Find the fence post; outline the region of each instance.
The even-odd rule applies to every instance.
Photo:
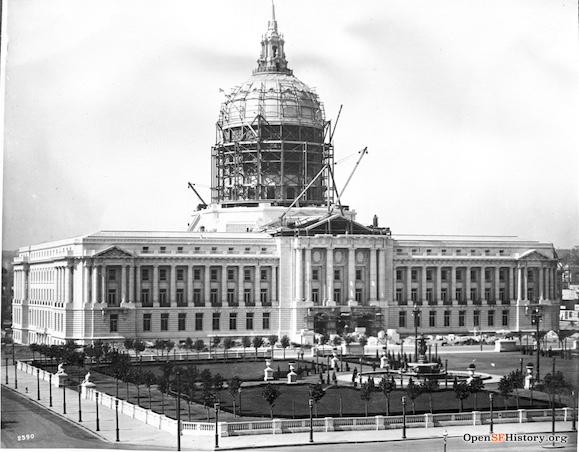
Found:
[[[384,416],[380,415],[376,415],[375,417],[376,423],[376,430],[380,430],[385,428],[384,425]]]
[[[527,422],[527,414],[526,410],[522,409],[519,409],[519,423]]]
[[[427,428],[434,427],[433,414],[431,413],[425,413],[425,428]]]
[[[325,431],[327,432],[334,431],[333,417],[326,417],[324,418],[325,422]]]
[[[479,411],[473,411],[472,414],[473,425],[480,425],[482,424],[481,419],[481,412]]]
[[[565,407],[563,408],[564,414],[564,421],[566,422],[569,418],[569,413],[571,409],[567,407]]]
[[[282,432],[281,422],[283,422],[279,419],[273,419],[272,422],[272,428],[273,434],[281,434]],[[220,436],[220,427],[218,424],[218,436]]]

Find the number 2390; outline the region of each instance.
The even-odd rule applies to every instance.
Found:
[[[17,440],[19,441],[23,441],[27,440],[34,439],[34,434],[28,434],[24,435],[18,435]]]

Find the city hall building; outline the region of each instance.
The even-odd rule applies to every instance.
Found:
[[[103,231],[69,239],[20,248],[14,267],[13,333],[17,343],[61,343],[69,339],[85,344],[95,340],[118,341],[128,337],[146,340],[221,337],[288,335],[294,342],[311,342],[313,333],[343,334],[363,327],[369,336],[391,328],[403,335],[414,334],[415,320],[421,333],[493,333],[499,330],[534,331],[530,313],[539,304],[542,315],[540,329],[558,330],[560,296],[556,255],[552,244],[498,237],[403,236],[379,226],[376,218],[371,226],[357,223],[355,212],[341,203],[333,182],[334,157],[331,122],[326,120],[323,105],[314,91],[295,77],[287,61],[274,13],[262,41],[258,65],[249,79],[227,95],[219,113],[216,144],[212,147],[211,203],[200,203],[186,232]]]

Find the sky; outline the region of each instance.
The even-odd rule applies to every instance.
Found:
[[[286,56],[295,76],[315,90],[324,104],[327,119],[335,123],[340,106],[344,105],[334,135],[336,162],[369,148],[342,198],[363,224],[371,224],[374,215],[395,234],[428,234],[512,236],[552,243],[559,249],[579,245],[579,81],[577,3],[566,0],[363,0],[276,0],[278,30],[284,34]],[[105,230],[186,230],[198,200],[186,183],[196,183],[204,199],[209,199],[211,145],[215,144],[215,125],[224,93],[251,77],[271,12],[270,0],[166,0],[13,0],[4,3],[3,42],[8,42],[4,79],[3,205],[2,246],[5,250]],[[338,189],[348,177],[357,159],[351,157],[335,167]]]

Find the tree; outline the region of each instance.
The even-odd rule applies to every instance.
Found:
[[[365,415],[367,418],[368,414],[368,403],[371,399],[373,395],[373,391],[368,382],[366,382],[361,384],[360,391],[360,398],[364,401],[365,405]]]
[[[430,412],[433,413],[432,392],[439,390],[439,384],[438,379],[434,378],[427,378],[420,384],[420,389],[422,393],[428,393],[429,399],[429,404]]]
[[[266,401],[269,405],[270,409],[271,419],[273,419],[273,407],[274,409],[276,399],[281,395],[281,391],[278,387],[268,383],[262,391],[262,396]]]
[[[143,373],[136,369],[131,369],[129,372],[128,376],[128,380],[136,387],[137,391],[137,404],[140,408],[140,385],[145,383],[144,382],[144,377]]]
[[[223,388],[224,384],[224,380],[220,373],[218,373],[214,375],[212,385],[213,383],[213,388],[215,392],[217,400],[219,400],[219,393]]]
[[[286,335],[284,335],[280,340],[280,344],[283,349],[283,358],[285,361],[286,357],[286,353],[285,355],[286,350],[290,345],[290,338]]]
[[[199,360],[199,353],[205,349],[205,344],[203,340],[201,339],[197,339],[194,344],[194,348],[197,353],[197,357]]]
[[[569,393],[570,389],[569,383],[565,381],[564,375],[561,371],[557,371],[553,374],[549,373],[545,375],[541,383],[539,383],[538,388],[541,391],[546,392],[549,396],[550,403],[554,405],[555,401],[555,396],[558,395]]]
[[[413,410],[413,414],[416,414],[415,407],[415,400],[421,393],[421,388],[419,385],[415,384],[411,376],[405,389],[406,396],[412,401]]]
[[[320,336],[318,340],[319,345],[325,345],[329,340],[328,336],[325,334],[324,334]]]
[[[268,340],[271,346],[271,358],[274,359],[274,347],[278,340],[278,336],[274,334],[268,336]]]
[[[485,385],[483,381],[480,377],[476,376],[470,381],[469,385],[469,389],[472,394],[474,394],[475,398],[475,410],[478,410],[478,405],[477,396],[479,392],[483,390]]]
[[[228,391],[232,398],[233,404],[233,412],[235,418],[236,412],[236,400],[235,398],[238,393],[240,388],[241,388],[242,382],[242,381],[237,375],[232,377],[227,381],[228,387]]]
[[[245,362],[245,349],[251,346],[251,338],[247,336],[243,336],[245,337],[242,337],[241,342],[243,349],[243,358]]]
[[[454,382],[453,388],[455,392],[455,396],[459,401],[459,411],[462,412],[463,410],[463,406],[464,400],[470,396],[470,389],[468,384],[463,380],[457,381]]]
[[[118,384],[119,380],[125,380],[130,368],[130,357],[124,353],[115,352],[111,358],[111,368],[114,374],[117,381],[116,390],[116,396],[118,399]]]
[[[181,380],[181,391],[184,395],[186,399],[188,408],[188,416],[190,422],[191,420],[191,404],[193,403],[195,395],[197,389],[196,382],[198,380],[199,374],[197,368],[194,366],[188,365],[183,374],[183,378]]]
[[[134,345],[134,339],[130,338],[125,338],[123,343],[124,347],[127,351],[128,352],[133,349]]]
[[[379,384],[379,388],[386,398],[386,416],[389,416],[390,395],[392,391],[394,391],[396,387],[396,384],[392,376],[388,379],[384,375]]]
[[[170,351],[174,348],[175,344],[175,342],[171,340],[166,340],[162,342],[164,342],[164,346],[167,350],[167,355],[169,355]]]
[[[227,361],[228,354],[228,350],[232,348],[233,347],[235,343],[233,339],[229,337],[226,337],[223,341],[223,346],[225,353],[225,358]]]
[[[214,357],[216,360],[217,358],[217,352],[216,350],[219,345],[221,341],[221,338],[217,336],[215,336],[211,339],[210,343],[215,350]]]
[[[168,377],[164,375],[161,375],[157,377],[157,381],[158,389],[161,393],[162,405],[162,414],[164,414],[164,397],[167,393],[169,389],[169,381]]]
[[[368,341],[366,337],[365,336],[361,336],[359,339],[359,343],[362,348],[362,355],[366,354],[365,353],[365,346],[366,346]]]
[[[164,340],[160,339],[156,339],[154,343],[154,347],[157,351],[157,356],[159,356],[159,350],[161,350],[162,355],[165,348],[165,345]]]
[[[146,349],[146,345],[144,341],[137,339],[133,341],[133,349],[135,350],[136,356],[139,356],[141,352],[142,352]]]
[[[157,383],[157,378],[155,374],[153,372],[149,371],[145,371],[143,374],[143,384],[147,387],[149,399],[149,410],[151,410],[152,401],[151,392],[151,386]]]
[[[507,376],[503,376],[500,380],[498,385],[498,389],[500,393],[503,398],[505,405],[505,409],[508,409],[508,400],[513,390],[512,384],[512,380]]]
[[[215,395],[208,389],[204,387],[203,390],[202,398],[203,404],[206,409],[207,413],[207,421],[209,422],[210,418],[209,415],[209,411],[212,406],[214,406],[215,402]]]
[[[321,384],[317,383],[318,384],[311,384],[309,388],[309,397],[313,400],[315,408],[315,415],[317,418],[318,414],[318,402],[325,396],[325,392]]]
[[[184,343],[184,347],[186,351],[186,360],[188,360],[188,351],[192,350],[193,348],[193,339],[192,341],[191,337],[187,337]]]
[[[515,389],[516,399],[517,409],[519,409],[519,394],[518,390],[524,388],[524,376],[522,372],[518,369],[511,371],[508,377],[510,380],[512,389]]]
[[[339,336],[334,336],[333,340],[332,338],[332,343],[334,347],[338,347],[340,346],[342,342],[342,338]]]
[[[254,336],[252,340],[252,344],[255,349],[256,353],[255,354],[255,360],[257,360],[258,348],[262,346],[264,342],[263,338],[260,336]]]

